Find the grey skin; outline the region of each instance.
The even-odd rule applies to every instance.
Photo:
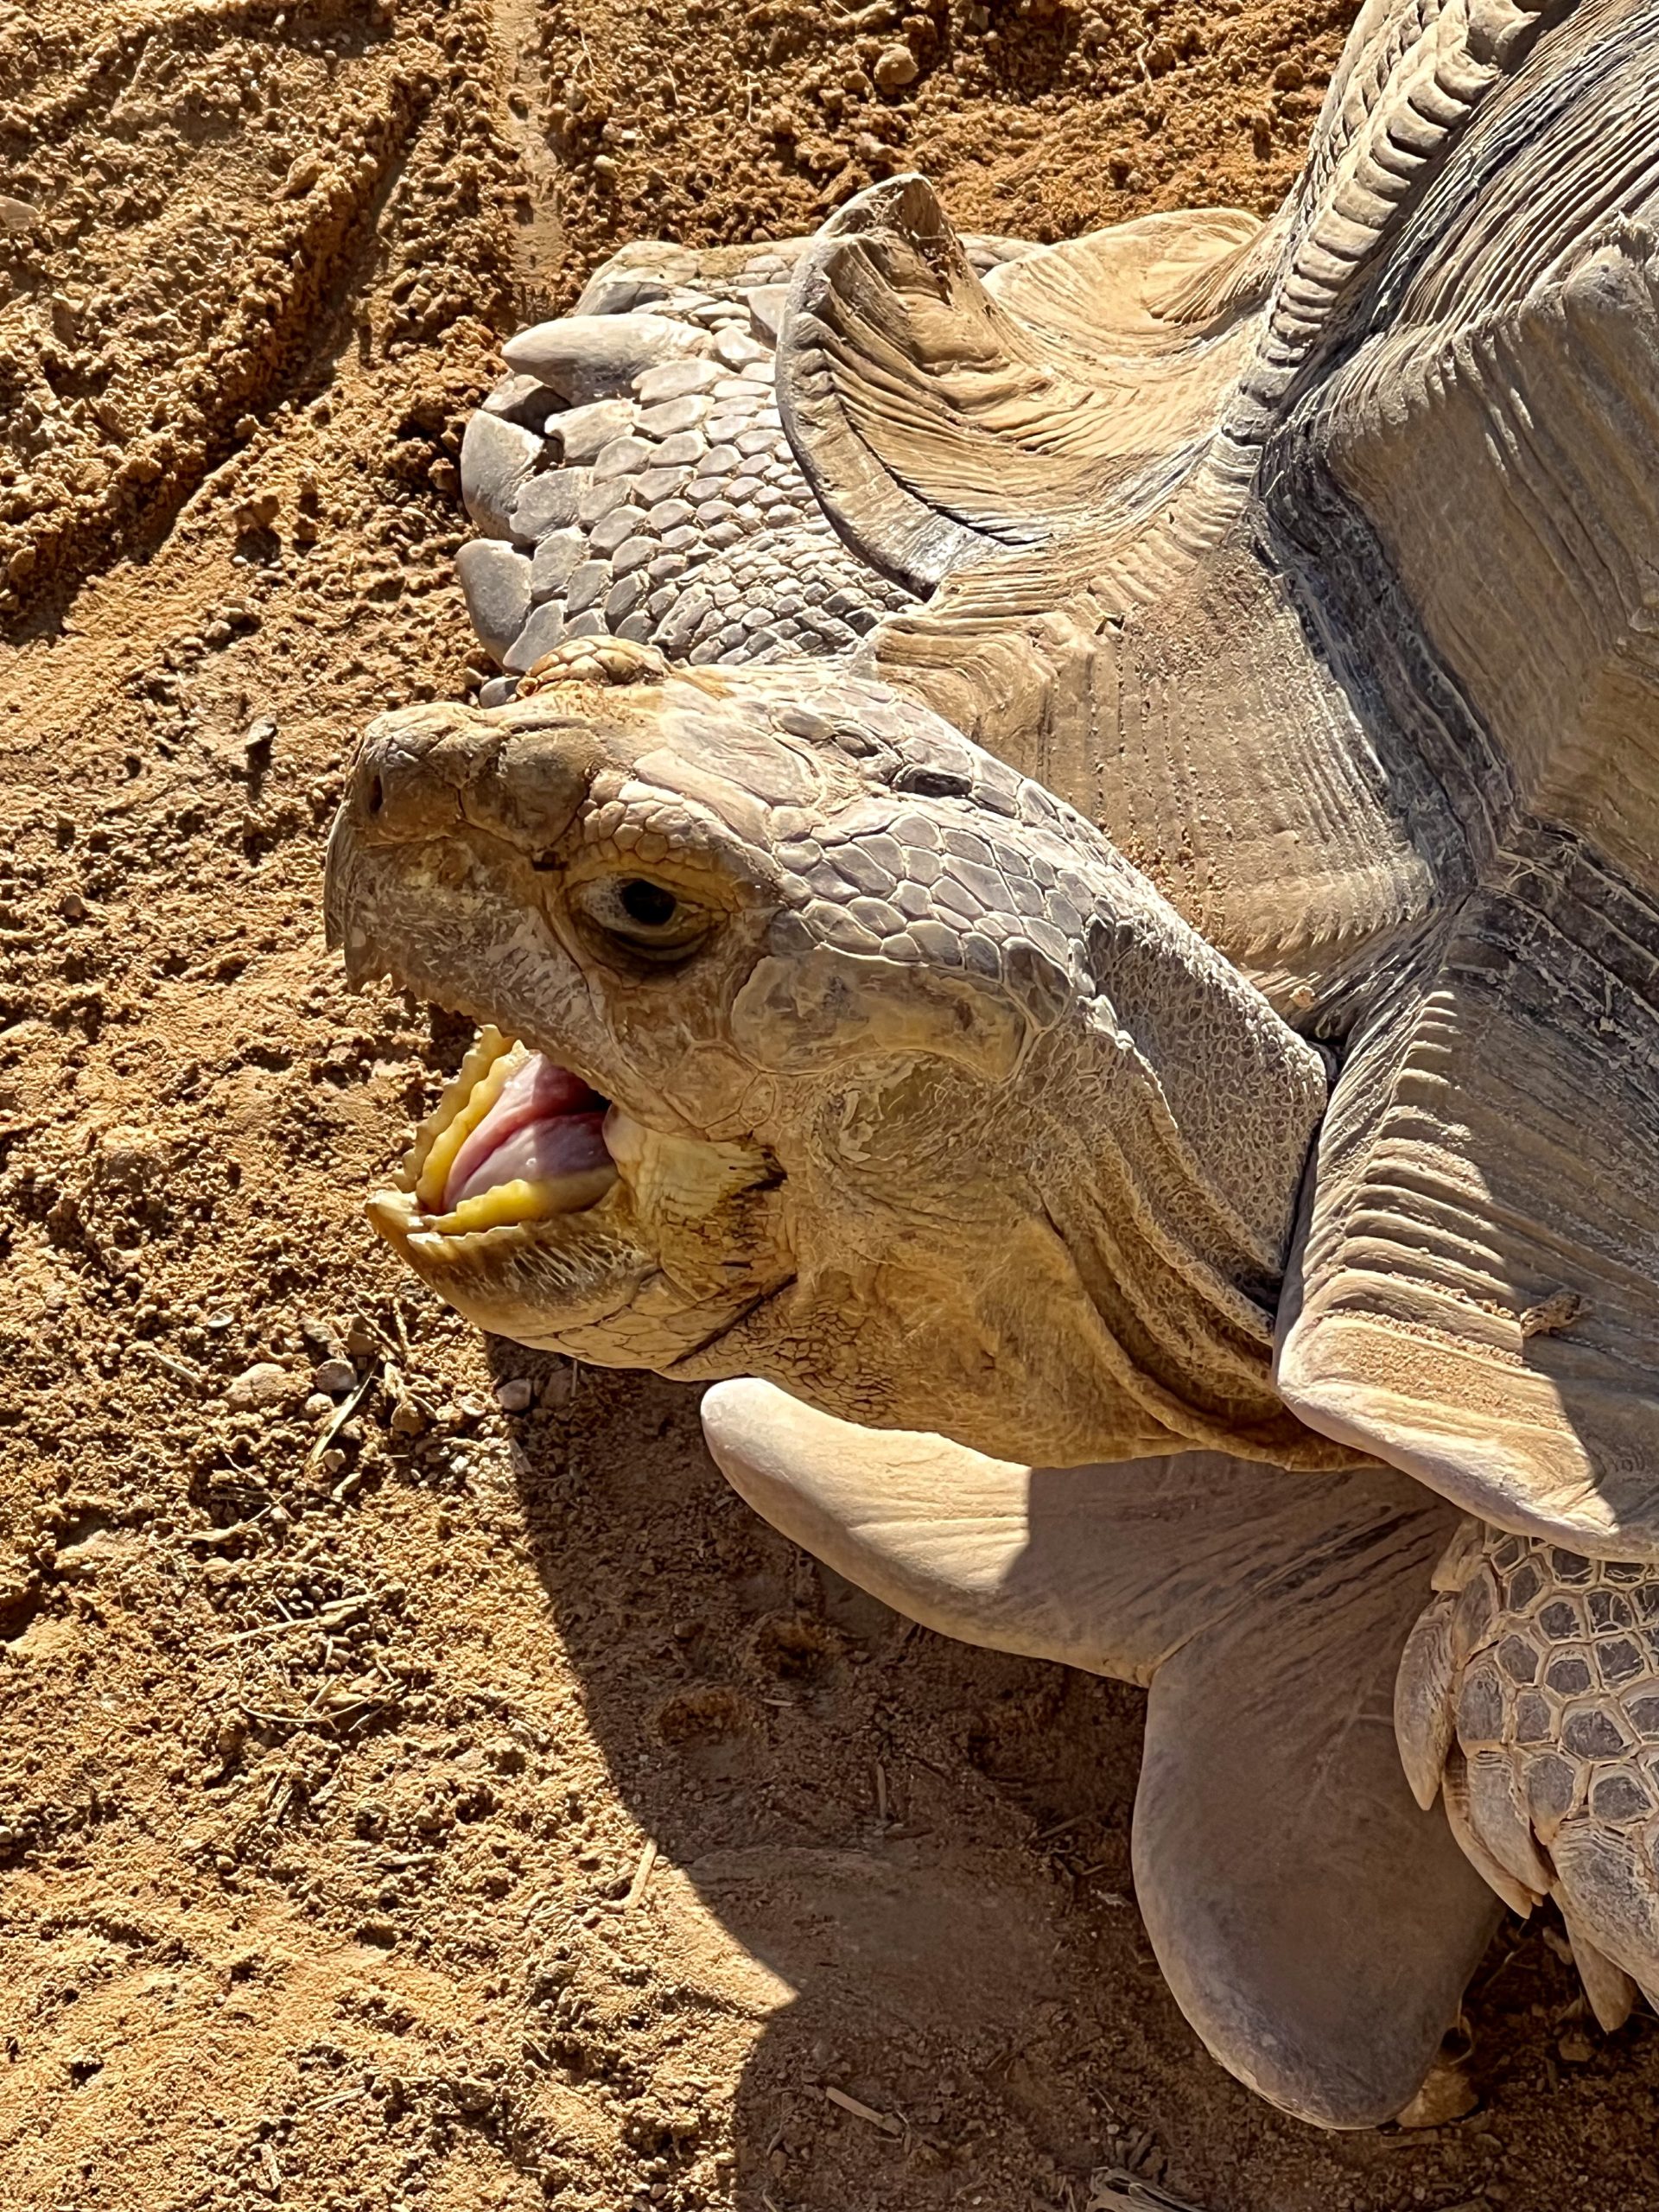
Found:
[[[847,1574],[948,1632],[1151,1682],[1136,1893],[1177,1998],[1217,2057],[1281,2107],[1329,2126],[1385,2118],[1421,2079],[1498,1909],[1555,1898],[1603,2024],[1659,1988],[1659,13],[1652,3],[1419,10],[1370,0],[1336,73],[1304,178],[1278,217],[1163,217],[978,270],[918,179],[877,188],[791,253],[774,372],[793,459],[847,549],[910,594],[850,657],[678,674],[627,637],[579,639],[536,666],[511,707],[389,716],[367,736],[330,857],[330,924],[356,975],[388,973],[572,1066],[609,1100],[613,1180],[579,1210],[461,1235],[435,1224],[411,1179],[375,1202],[379,1226],[442,1295],[505,1334],[702,1381],[710,1446],[756,1507]],[[644,879],[672,903],[660,942],[623,926],[625,886]],[[679,263],[653,299],[671,321],[696,273]]]

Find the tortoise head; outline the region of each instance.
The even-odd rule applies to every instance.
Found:
[[[974,746],[918,703],[836,666],[673,673],[654,652],[606,639],[562,647],[512,705],[487,712],[434,704],[384,716],[366,733],[330,846],[327,913],[354,980],[382,975],[485,1024],[479,1042],[372,1216],[431,1287],[485,1328],[602,1364],[645,1366],[691,1380],[756,1374],[861,1423],[940,1431],[991,1451],[1068,1460],[1210,1445],[1294,1459],[1334,1454],[1285,1414],[1268,1381],[1273,1313],[1305,1157],[1325,1096],[1324,1063],[1077,813]]]

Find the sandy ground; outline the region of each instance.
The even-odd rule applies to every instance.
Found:
[[[1133,1692],[915,1632],[773,1538],[721,1485],[700,1450],[690,1393],[559,1365],[478,1338],[395,1272],[362,1222],[361,1196],[462,1048],[454,1027],[386,993],[349,998],[319,938],[320,845],[353,734],[379,704],[468,688],[469,637],[452,578],[458,433],[512,327],[567,304],[592,263],[633,235],[707,242],[795,232],[895,164],[926,168],[963,226],[1047,238],[1147,208],[1223,199],[1268,209],[1292,175],[1346,16],[1310,0],[1197,7],[813,6],[802,0],[34,0],[0,13],[0,2205],[35,2212],[194,2212],[263,2201],[314,2212],[744,2208],[746,2212],[1074,2212],[1113,2201],[1090,2175],[1129,2165],[1211,2212],[1617,2212],[1659,2201],[1652,2023],[1597,2038],[1547,1929],[1505,1928],[1470,2001],[1473,2114],[1444,2128],[1326,2138],[1275,2117],[1207,2062],[1163,1992],[1130,1896],[1127,1843],[1141,1713]],[[362,1386],[336,1434],[305,1403],[331,1359]],[[867,73],[899,45],[916,74],[888,95]]]

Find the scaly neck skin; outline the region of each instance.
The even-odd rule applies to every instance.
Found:
[[[1204,1446],[1315,1467],[1352,1461],[1287,1415],[1271,1382],[1274,1315],[1305,1166],[1326,1096],[1323,1058],[1081,818],[987,761],[975,784],[1010,800],[1006,811],[938,809],[943,827],[931,847],[918,801],[861,802],[858,834],[833,846],[850,899],[871,862],[908,840],[938,855],[928,881],[920,942],[944,949],[932,966],[849,958],[836,950],[833,896],[817,864],[795,911],[819,941],[762,964],[734,1008],[733,1036],[785,1084],[774,1125],[756,1134],[781,1164],[795,1283],[685,1372],[702,1376],[756,1372],[842,1418],[939,1432],[1001,1457],[1076,1463]]]

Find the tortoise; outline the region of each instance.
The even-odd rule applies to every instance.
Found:
[[[468,598],[505,670],[474,705],[433,703],[382,716],[363,738],[329,849],[327,921],[354,978],[387,975],[484,1026],[372,1218],[421,1277],[481,1326],[583,1359],[708,1382],[703,1427],[721,1467],[764,1515],[852,1580],[949,1634],[1150,1684],[1133,1856],[1139,1905],[1174,1996],[1215,2057],[1282,2109],[1331,2128],[1380,2123],[1424,2078],[1502,1909],[1559,1904],[1592,2007],[1611,2030],[1659,1980],[1659,6],[1652,0],[1366,0],[1333,76],[1301,179],[1278,214],[1167,213],[1050,247],[957,238],[924,180],[898,176],[849,201],[810,240],[704,255],[645,245],[607,264],[570,317],[522,334],[463,451],[463,485],[486,541],[462,560]]]

